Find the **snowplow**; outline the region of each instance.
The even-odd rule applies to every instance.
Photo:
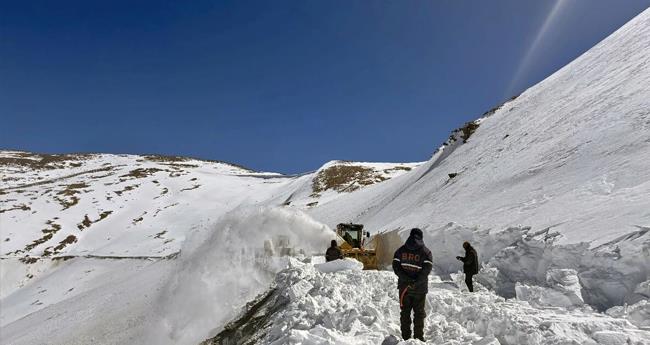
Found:
[[[336,226],[336,233],[339,238],[339,246],[344,257],[349,258],[353,258],[363,263],[363,268],[367,270],[372,269],[378,269],[378,265],[376,251],[378,249],[376,237],[371,241],[369,233],[364,230],[363,224],[341,223]]]
[[[403,241],[398,233],[400,229],[378,232],[372,236],[365,230],[363,224],[341,223],[336,226],[337,241],[344,257],[353,258],[361,262],[366,270],[375,269],[389,269],[393,259],[394,252],[402,245]]]

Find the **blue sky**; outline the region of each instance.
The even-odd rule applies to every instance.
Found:
[[[556,71],[650,6],[650,0],[565,0],[558,6],[554,0],[434,1],[198,1],[0,1],[0,147],[52,153],[71,152],[156,153],[231,161],[259,170],[295,173],[312,170],[331,159],[374,161],[425,161],[447,137],[450,131]]]

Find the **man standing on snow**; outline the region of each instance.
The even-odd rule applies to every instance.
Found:
[[[331,245],[326,251],[325,257],[327,262],[339,259],[343,259],[342,251],[338,248],[336,240],[331,240]]]
[[[465,257],[457,256],[456,258],[463,262],[463,270],[465,274],[465,281],[469,291],[473,293],[473,284],[472,279],[473,275],[477,274],[479,270],[478,257],[476,250],[471,246],[469,242],[465,241],[463,244],[463,248],[465,249]]]
[[[423,244],[423,231],[417,228],[413,228],[410,233],[409,237],[404,244],[395,252],[392,264],[393,269],[398,278],[398,286],[400,306],[401,310],[400,319],[402,336],[404,340],[411,338],[411,311],[415,312],[413,321],[414,327],[413,333],[415,338],[424,341],[424,320],[426,315],[425,310],[426,295],[428,291],[428,276],[432,269],[432,256],[431,251]]]

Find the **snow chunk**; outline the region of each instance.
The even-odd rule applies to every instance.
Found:
[[[606,314],[614,317],[627,319],[631,323],[638,327],[650,327],[650,302],[647,300],[643,300],[633,305],[618,306],[611,308],[606,311]]]
[[[313,287],[313,285],[307,281],[305,280],[301,280],[295,284],[290,287],[288,291],[288,296],[293,300],[295,300],[301,298],[307,294]]]
[[[581,288],[576,271],[572,269],[552,269],[547,272],[547,281],[548,287],[532,286],[517,283],[515,288],[517,299],[525,301],[540,306],[549,306],[564,307],[579,306],[585,304],[581,292]]]
[[[643,296],[646,298],[650,298],[650,280],[638,284],[638,285],[633,292],[639,295]]]
[[[363,269],[363,264],[357,260],[348,258],[344,259],[340,259],[320,264],[313,265],[317,270],[323,273],[329,273],[349,270],[358,271]]]
[[[620,332],[610,331],[599,331],[594,333],[592,337],[596,340],[598,344],[605,345],[623,345],[628,344],[628,336]]]

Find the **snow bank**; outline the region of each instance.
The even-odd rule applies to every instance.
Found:
[[[459,255],[465,255],[462,246],[463,241],[469,241],[477,249],[482,268],[475,280],[505,297],[516,297],[516,285],[520,282],[520,297],[527,292],[537,295],[548,294],[562,286],[563,290],[574,297],[569,298],[577,304],[581,293],[584,302],[604,311],[608,308],[626,303],[634,303],[647,298],[647,285],[639,285],[650,278],[650,268],[647,264],[650,260],[650,232],[642,230],[619,238],[592,249],[589,243],[562,244],[562,235],[547,229],[533,233],[529,227],[510,227],[500,231],[492,229],[481,229],[477,227],[467,227],[457,223],[450,223],[440,228],[429,228],[423,226],[425,242],[432,252],[435,272],[445,277],[462,269],[462,263],[454,258]],[[579,285],[571,285],[576,289],[580,288],[582,293],[566,291],[568,282],[552,281],[559,279],[576,279],[561,275],[565,269],[575,270]],[[399,233],[404,241],[408,235],[408,230]],[[540,287],[536,293],[531,290],[530,286]]]
[[[322,273],[309,263],[284,270],[277,275],[273,297],[267,302],[272,313],[251,321],[257,325],[251,333],[240,333],[238,340],[244,343],[273,344],[321,344],[344,345],[397,344],[399,339],[391,336],[400,335],[399,320],[399,307],[395,276],[392,272],[347,270],[334,274]],[[473,293],[463,293],[443,285],[438,277],[433,276],[430,280],[426,306],[425,337],[428,344],[445,344],[452,345],[467,344],[486,345],[527,344],[531,345],[552,344],[620,344],[642,344],[650,342],[650,332],[639,329],[625,319],[596,313],[588,308],[563,310],[558,313],[558,308],[538,307],[515,300],[507,300],[486,289]],[[551,276],[564,281],[572,281],[570,272],[557,272]],[[423,344],[414,339],[399,344]]]
[[[434,271],[443,276],[447,276],[462,269],[462,263],[456,259],[456,256],[464,255],[464,250],[461,245],[465,241],[469,241],[478,251],[480,261],[486,261],[486,258],[494,257],[497,253],[511,245],[521,238],[530,229],[526,227],[511,227],[501,231],[495,231],[488,229],[480,229],[477,227],[467,227],[457,223],[452,222],[440,228],[429,228],[423,225],[424,238],[424,242],[432,252]],[[410,232],[410,228],[400,232],[403,244]]]
[[[328,262],[320,264],[316,264],[314,265],[317,270],[323,273],[329,273],[342,271],[349,270],[363,270],[363,264],[355,259],[345,258],[347,259],[341,259]]]
[[[146,336],[146,342],[153,344],[195,344],[215,333],[228,321],[234,317],[245,303],[268,288],[276,272],[288,265],[289,259],[270,255],[283,252],[310,255],[323,251],[335,234],[327,227],[314,221],[303,213],[286,209],[261,207],[238,209],[226,215],[207,231],[195,232],[183,248],[172,278],[166,285],[159,301],[161,320]]]

